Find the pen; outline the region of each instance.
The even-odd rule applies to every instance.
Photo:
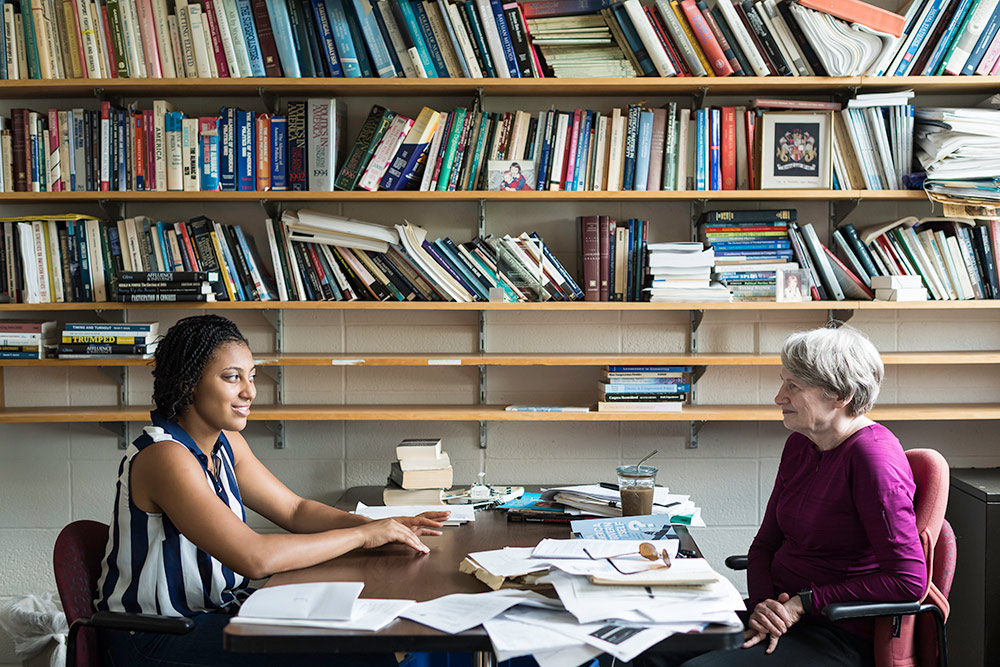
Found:
[[[653,503],[653,505],[661,507],[666,508],[672,507],[680,504],[680,502],[677,501],[665,504],[659,503]],[[608,502],[608,506],[613,507],[621,507],[621,501],[612,500]]]
[[[604,482],[599,482],[599,486],[606,489],[618,491],[620,487],[616,484]]]

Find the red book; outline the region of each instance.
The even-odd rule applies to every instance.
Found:
[[[727,76],[733,74],[734,70],[728,61],[719,42],[715,37],[697,6],[694,0],[682,0],[681,7],[697,40],[701,46],[714,71],[717,76]]]
[[[575,109],[573,116],[572,125],[568,132],[567,149],[567,155],[564,165],[564,173],[561,179],[563,190],[576,190],[575,168],[577,148],[578,145],[582,111],[581,109]]]
[[[747,153],[748,167],[748,181],[751,188],[755,188],[756,164],[755,128],[756,114],[752,111],[746,111],[745,116]]]
[[[836,256],[827,246],[823,245],[823,249],[828,259],[835,277],[840,282],[842,290],[846,293],[850,290],[853,294],[847,298],[860,298],[861,292],[869,299],[874,299],[874,292],[861,281],[855,273],[845,265]]]
[[[722,190],[736,190],[736,111],[734,106],[723,106],[721,110],[721,156]]]
[[[183,250],[187,256],[193,271],[201,270],[201,266],[199,262],[185,222],[182,221],[174,224],[180,229],[179,236]]]
[[[583,287],[585,295],[584,301],[600,301],[600,280],[601,276],[600,259],[599,223],[598,216],[581,216],[582,261],[584,282]]]
[[[657,12],[651,7],[645,7],[644,10],[653,28],[654,32],[663,46],[671,63],[676,71],[676,76],[690,76],[690,72],[682,58],[678,55],[672,43],[667,37],[659,16]]]
[[[609,280],[610,238],[609,234],[610,220],[609,216],[599,216],[599,249],[600,273],[599,300],[603,302],[609,301]]]
[[[102,101],[100,113],[101,132],[99,142],[101,155],[99,163],[101,166],[99,177],[100,191],[110,191],[110,168],[106,168],[105,165],[110,165],[111,155],[114,149],[110,144],[110,134],[111,112],[109,101]]]
[[[256,191],[271,191],[271,123],[272,113],[257,113],[255,121],[256,128],[255,135],[256,145],[255,149],[256,163]]]
[[[48,122],[49,150],[50,154],[60,149],[60,136],[58,118],[58,110],[54,109],[50,109],[47,114]],[[53,192],[62,191],[62,179],[60,174],[60,178],[54,180],[48,184],[49,191]]]
[[[226,58],[214,6],[214,0],[203,0],[203,14],[206,18],[214,56],[219,77],[230,77],[228,62]]]
[[[802,6],[837,17],[849,22],[858,23],[880,32],[885,32],[897,37],[901,37],[905,22],[905,17],[858,0],[799,0]]]
[[[146,129],[144,147],[146,158],[146,164],[150,166],[147,170],[145,186],[147,190],[156,190],[155,163],[155,147],[153,127],[153,113],[152,109],[142,110],[144,128]]]
[[[265,0],[251,0],[255,22],[266,74],[269,77],[282,77],[282,70]]]
[[[118,78],[118,73],[117,68],[114,64],[116,60],[112,46],[113,44],[108,12],[106,4],[101,1],[100,6],[101,17],[104,35],[104,45],[107,59],[109,74],[111,78]]]
[[[142,113],[136,110],[132,110],[131,115],[135,145],[134,148],[134,177],[136,190],[143,190],[147,189],[145,178],[146,178],[146,156],[143,148],[145,141],[145,131]]]

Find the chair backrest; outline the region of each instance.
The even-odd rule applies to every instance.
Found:
[[[69,523],[60,533],[56,540],[53,558],[54,570],[57,587],[68,624],[79,618],[89,618],[94,612],[93,604],[101,571],[101,563],[107,544],[109,525],[87,519]],[[67,667],[81,667],[98,664],[97,637],[91,628],[82,628],[76,639],[76,664]]]
[[[921,600],[938,605],[947,619],[949,609],[947,598],[953,576],[956,551],[953,531],[944,519],[951,476],[947,462],[941,454],[932,449],[914,449],[906,452],[916,486],[914,506],[917,530],[923,548],[927,569],[927,586]],[[884,618],[876,620],[875,635],[875,655],[877,667],[921,667],[935,665],[937,661],[936,627],[930,617],[915,618],[903,617],[899,637],[892,638],[892,619]]]

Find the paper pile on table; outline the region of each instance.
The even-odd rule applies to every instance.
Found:
[[[559,487],[542,489],[541,500],[560,503],[566,507],[566,514],[593,515],[607,517],[622,517],[620,492],[615,489],[609,489],[596,484]],[[701,527],[705,526],[700,514],[700,509],[690,499],[690,495],[670,494],[667,487],[656,487],[654,491],[653,514],[668,515],[671,523]]]

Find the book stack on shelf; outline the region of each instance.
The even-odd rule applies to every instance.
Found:
[[[59,359],[71,359],[130,358],[149,359],[153,358],[158,342],[159,322],[138,322],[136,323],[67,323],[64,327],[58,349]]]
[[[383,501],[385,505],[428,505],[443,504],[444,490],[453,486],[453,472],[447,452],[442,450],[440,439],[403,439],[396,447],[397,460],[392,463],[386,486],[383,492]]]
[[[647,240],[649,221],[632,218],[619,223],[608,216],[580,216],[581,260],[585,301],[642,301],[648,268]]]
[[[925,188],[931,198],[944,203],[945,213],[967,217],[996,217],[1000,198],[1000,185],[996,177],[1000,170],[1000,110],[969,108],[922,108],[915,111],[916,134],[915,139],[917,157],[927,173]],[[984,211],[983,206],[992,207]]]
[[[907,276],[878,276],[872,279],[871,285],[875,292],[875,299],[883,301],[897,301],[908,302],[928,300],[928,290],[922,286],[922,277],[906,275]]]
[[[577,16],[551,16],[527,19],[527,26],[530,31],[531,44],[536,48],[541,58],[551,69],[553,76],[558,78],[607,77],[623,78],[637,76],[637,71],[615,41],[608,23],[600,13]],[[563,4],[554,2],[549,5]]]
[[[693,371],[691,367],[653,366],[607,366],[602,374],[599,391],[601,400],[597,403],[598,411],[609,412],[680,412],[690,390],[689,374]]]
[[[706,212],[699,219],[699,231],[715,253],[715,267],[714,278],[728,287],[735,301],[774,300],[776,292],[776,271],[781,270],[796,270],[799,265],[792,260],[793,254],[788,235],[788,221],[796,220],[798,212],[794,209],[743,211],[727,210]]]
[[[226,106],[216,115],[189,118],[168,101],[154,100],[151,109],[138,109],[135,103],[122,108],[104,100],[99,111],[77,108],[68,110],[50,109],[45,114],[25,108],[12,108],[10,118],[1,120],[0,173],[0,191],[21,192],[102,191],[306,191],[333,191],[333,177],[343,160],[344,102],[324,97],[287,101],[285,114],[257,113]]]
[[[219,280],[219,272],[181,271],[153,272],[141,272],[125,271],[118,275],[116,287],[118,300],[122,302],[138,303],[147,302],[215,302],[213,283]]]
[[[706,249],[701,242],[674,242],[648,245],[648,262],[651,279],[649,287],[645,289],[651,302],[728,302],[732,300],[732,292],[723,284],[711,281],[712,268],[715,261],[715,250],[711,247]]]
[[[7,319],[0,321],[0,359],[42,359],[55,353],[58,342],[57,322],[50,321]]]

